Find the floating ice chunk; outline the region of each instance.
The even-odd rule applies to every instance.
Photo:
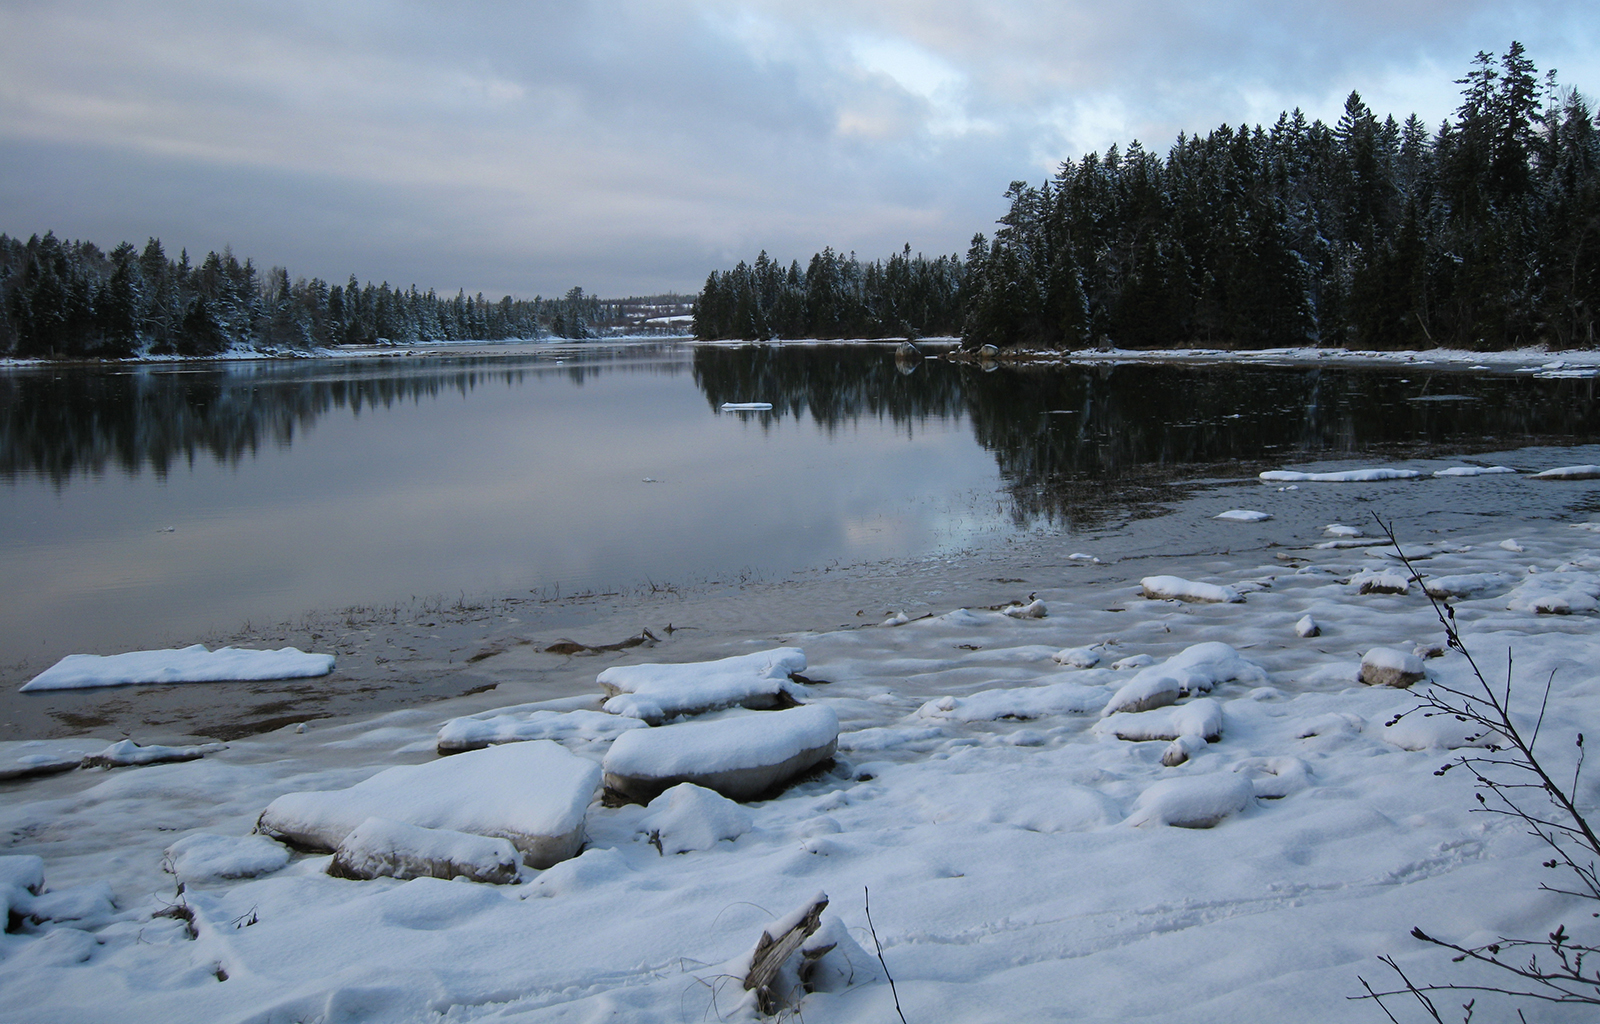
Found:
[[[677,717],[737,706],[758,709],[778,708],[806,694],[803,688],[789,679],[792,673],[803,672],[806,666],[805,652],[796,648],[781,648],[708,662],[681,664],[646,664],[613,667],[598,674],[597,680],[609,698],[604,705],[606,712],[641,719],[653,725]]]
[[[741,714],[709,721],[685,723],[629,732],[618,738],[604,758],[605,786],[642,802],[681,782],[691,782],[735,799],[750,800],[831,757],[837,746],[839,727],[837,714],[826,705],[811,704],[783,711]]]
[[[1068,555],[1069,560],[1093,563],[1099,564],[1101,560],[1092,554],[1079,552]]]
[[[1154,783],[1139,796],[1127,821],[1132,826],[1164,825],[1189,828],[1212,828],[1229,816],[1243,811],[1255,802],[1255,790],[1248,779],[1232,772],[1165,779]]]
[[[1482,476],[1481,475],[1513,474],[1517,471],[1510,467],[1500,466],[1481,467],[1477,466],[1457,466],[1435,471],[1432,475],[1437,478]]]
[[[1434,577],[1423,581],[1426,593],[1435,598],[1463,598],[1508,586],[1514,580],[1509,574],[1493,572]]]
[[[261,835],[231,836],[197,833],[179,840],[165,849],[166,868],[182,882],[200,882],[225,879],[253,878],[279,870],[289,863],[290,850],[280,843]]]
[[[1600,577],[1588,572],[1557,571],[1530,576],[1510,593],[1507,605],[1509,610],[1560,615],[1600,611]]]
[[[1400,651],[1389,648],[1375,647],[1366,652],[1363,656],[1358,674],[1358,681],[1369,686],[1388,686],[1398,688],[1406,688],[1425,677],[1425,669],[1422,659],[1414,653]]]
[[[108,687],[143,684],[270,680],[322,676],[332,671],[335,660],[331,654],[306,654],[291,646],[275,651],[251,650],[227,647],[212,651],[199,644],[180,649],[129,652],[115,655],[68,655],[21,687],[22,691]]]
[[[1181,696],[1208,693],[1219,683],[1231,681],[1266,682],[1266,674],[1260,667],[1242,657],[1228,644],[1212,641],[1191,646],[1163,663],[1143,669],[1114,695],[1104,709],[1103,715],[1107,717],[1117,713],[1146,711],[1173,703]]]
[[[667,790],[649,803],[647,816],[639,823],[639,830],[647,833],[663,855],[709,850],[724,840],[731,841],[751,830],[753,821],[749,813],[735,802],[711,790],[684,782]]]
[[[1356,470],[1316,473],[1309,473],[1293,471],[1266,471],[1259,474],[1261,480],[1269,482],[1370,482],[1401,479],[1413,479],[1421,476],[1421,472],[1414,470],[1382,468],[1369,468]]]
[[[1312,638],[1321,635],[1321,627],[1309,613],[1297,621],[1294,628],[1297,635],[1302,638]]]
[[[286,794],[271,802],[259,818],[258,832],[312,849],[335,850],[349,833],[368,818],[379,817],[428,828],[440,828],[509,839],[530,866],[543,868],[574,855],[583,844],[585,815],[600,783],[600,767],[550,741],[539,740],[488,747],[419,765],[392,767],[346,790]],[[625,732],[624,738],[649,730]]]
[[[1221,520],[1243,522],[1259,522],[1269,520],[1273,518],[1272,514],[1260,511],[1237,509],[1225,511],[1213,517],[1214,519]]]
[[[1356,538],[1364,536],[1363,531],[1358,528],[1341,524],[1335,523],[1324,526],[1324,534],[1329,537],[1344,538]]]
[[[1531,479],[1554,480],[1586,480],[1600,478],[1600,466],[1592,465],[1575,465],[1549,469],[1538,473],[1531,474]]]
[[[1350,579],[1349,585],[1356,588],[1360,594],[1404,594],[1409,591],[1411,578],[1409,574],[1401,570],[1385,569],[1380,571],[1359,573]]]
[[[764,402],[724,402],[720,408],[724,411],[737,412],[760,411],[770,411],[773,407],[772,403]]]
[[[1047,617],[1048,611],[1044,602],[1035,598],[1028,602],[1007,606],[1001,609],[1002,613],[1012,618],[1025,619],[1037,619]]]
[[[1063,649],[1052,655],[1052,660],[1064,666],[1083,669],[1092,668],[1101,662],[1102,656],[1099,652],[1089,647]]]
[[[1101,720],[1095,727],[1096,733],[1134,742],[1160,740],[1173,740],[1187,736],[1198,736],[1209,742],[1216,742],[1221,736],[1223,721],[1221,705],[1213,698],[1203,698],[1186,704],[1167,706],[1141,712],[1125,712],[1113,714]]]
[[[1170,575],[1158,575],[1142,578],[1141,583],[1145,597],[1153,599],[1174,599],[1187,602],[1212,603],[1240,603],[1244,601],[1244,596],[1231,587],[1193,581]]]
[[[1521,553],[1525,551],[1525,547],[1514,538],[1509,538],[1500,542],[1499,546],[1505,550],[1517,553]]]
[[[594,742],[609,742],[625,731],[648,726],[638,718],[618,716],[597,711],[579,709],[568,712],[544,710],[516,713],[487,713],[483,715],[451,719],[440,730],[437,742],[438,753],[446,754],[478,749],[491,745],[540,739],[560,741],[573,739]]]
[[[196,760],[207,754],[226,749],[226,744],[214,743],[181,747],[154,745],[141,746],[126,739],[110,745],[100,752],[85,757],[82,764],[86,767],[118,767],[180,762]]]
[[[506,884],[518,881],[520,854],[508,840],[446,829],[426,828],[376,817],[365,820],[343,839],[327,869],[328,874],[349,879],[371,879],[385,876],[403,880],[425,877],[447,879],[462,877],[475,882]]]
[[[1083,686],[1073,681],[1044,686],[998,689],[981,691],[964,698],[945,696],[928,701],[917,710],[918,717],[968,722],[1013,719],[1028,720],[1062,714],[1087,714],[1098,710],[1105,705],[1106,694],[1103,689]]]
[[[1426,715],[1421,711],[1415,711],[1383,727],[1381,735],[1385,741],[1406,750],[1415,751],[1456,749],[1466,747],[1485,747],[1499,745],[1505,741],[1499,734],[1475,722],[1462,721],[1453,715],[1439,714]]]

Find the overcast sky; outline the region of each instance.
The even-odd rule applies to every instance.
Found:
[[[311,0],[0,0],[0,230],[20,237],[47,230],[107,246],[154,235],[195,255],[224,246],[295,274],[512,295],[556,294],[575,284],[608,297],[699,288],[707,273],[765,250],[786,263],[828,245],[877,259],[907,243],[926,254],[964,252],[974,231],[990,231],[1011,179],[1044,180],[1062,160],[1137,139],[1162,154],[1180,131],[1205,132],[1222,123],[1268,123],[1293,106],[1332,122],[1353,88],[1381,115],[1418,113],[1434,126],[1457,106],[1460,79],[1478,50],[1501,54],[1517,38],[1538,66],[1592,96],[1600,93],[1600,4],[1592,0],[1343,0],[1181,3],[1164,0],[872,0],[457,3]]]

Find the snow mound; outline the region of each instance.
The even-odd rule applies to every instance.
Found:
[[[0,741],[0,782],[19,780],[69,771],[80,767],[84,758],[106,747],[107,739],[83,738],[13,741]]]
[[[1103,710],[1105,718],[1118,713],[1146,711],[1176,702],[1181,696],[1208,693],[1218,684],[1231,681],[1266,682],[1266,674],[1259,666],[1245,659],[1232,647],[1222,642],[1211,641],[1193,645],[1159,665],[1147,666],[1114,694]]]
[[[1387,648],[1377,647],[1369,650],[1363,656],[1358,674],[1358,681],[1369,686],[1387,686],[1397,688],[1406,688],[1425,677],[1425,670],[1422,659],[1414,653]]]
[[[1360,594],[1405,594],[1410,590],[1411,577],[1408,572],[1392,569],[1359,573],[1351,577],[1349,585],[1357,589]]]
[[[611,884],[633,872],[623,855],[616,849],[602,848],[591,848],[576,857],[563,862],[541,873],[530,888],[529,896],[547,898],[575,895]]]
[[[438,733],[437,748],[440,754],[456,753],[498,744],[543,739],[558,741],[577,740],[592,742],[609,742],[627,730],[648,727],[640,719],[581,709],[568,712],[541,710],[517,713],[495,712],[448,720]]]
[[[22,691],[90,688],[145,684],[272,680],[323,676],[332,671],[335,660],[331,654],[306,654],[291,646],[273,652],[225,647],[212,652],[201,644],[179,649],[129,652],[115,655],[68,655],[21,687]]]
[[[1016,619],[1038,619],[1047,617],[1048,610],[1044,602],[1035,598],[1029,602],[1006,606],[1001,609],[1002,614]]]
[[[964,698],[945,696],[928,701],[918,709],[917,714],[920,718],[970,722],[1015,719],[1027,720],[1063,714],[1086,714],[1104,707],[1106,695],[1103,689],[1088,687],[1075,682],[1064,682],[1040,687],[1005,688],[981,691]]]
[[[1487,747],[1504,743],[1503,736],[1472,721],[1462,721],[1454,715],[1438,714],[1426,714],[1421,711],[1413,711],[1392,724],[1385,725],[1381,732],[1382,738],[1388,743],[1408,751],[1445,750],[1467,747]]]
[[[597,681],[609,696],[603,707],[608,712],[656,724],[678,717],[738,706],[760,711],[783,706],[804,695],[804,690],[790,679],[791,674],[804,671],[806,664],[805,652],[795,648],[782,648],[708,662],[680,664],[646,664],[613,667],[598,674]]]
[[[640,830],[647,833],[663,855],[710,850],[723,840],[733,841],[750,830],[754,821],[748,812],[733,801],[711,790],[687,782],[668,789],[648,804],[648,814],[640,823]]]
[[[181,762],[195,760],[225,748],[225,744],[215,743],[182,747],[155,745],[142,746],[126,739],[110,745],[100,752],[84,757],[83,767],[119,767]]]
[[[1313,638],[1321,635],[1321,627],[1309,613],[1297,621],[1294,628],[1297,635],[1302,638]]]
[[[1510,593],[1507,604],[1508,610],[1545,614],[1564,615],[1600,611],[1600,581],[1593,573],[1564,571],[1532,575]]]
[[[375,817],[361,822],[340,844],[326,871],[336,877],[361,880],[385,877],[407,880],[423,877],[446,879],[462,877],[475,882],[506,884],[518,881],[520,855],[509,840],[445,829],[427,828]]]
[[[179,840],[166,848],[164,867],[184,883],[252,878],[277,871],[287,865],[291,855],[289,849],[280,843],[261,835],[235,836],[196,833]]]
[[[1223,719],[1221,704],[1211,698],[1204,698],[1183,705],[1167,706],[1141,712],[1119,712],[1103,719],[1094,726],[1097,733],[1129,741],[1177,740],[1183,737],[1199,737],[1208,742],[1215,742],[1221,738]]]
[[[1254,803],[1255,791],[1250,781],[1237,773],[1188,776],[1158,781],[1141,793],[1127,821],[1132,826],[1165,825],[1187,828],[1212,828],[1229,816],[1243,811]]]
[[[774,712],[752,712],[709,721],[678,724],[623,733],[607,753],[603,762],[605,786],[636,801],[648,801],[674,785],[687,781],[737,800],[750,800],[831,757],[837,746],[840,722],[832,708],[815,704]]]
[[[1242,603],[1245,597],[1232,587],[1196,582],[1170,575],[1156,575],[1141,579],[1144,596],[1151,599],[1162,599],[1204,603]]]
[[[1586,480],[1600,478],[1600,466],[1592,465],[1575,465],[1549,469],[1538,473],[1531,474],[1531,479],[1555,480]]]
[[[1464,477],[1487,475],[1512,474],[1516,472],[1513,468],[1502,466],[1481,467],[1469,466],[1457,466],[1436,471],[1431,475],[1437,478]]]
[[[1242,522],[1260,522],[1272,519],[1272,515],[1263,511],[1236,509],[1224,511],[1212,518],[1219,520]]]
[[[1370,482],[1401,479],[1413,479],[1421,476],[1421,471],[1383,468],[1364,469],[1317,473],[1311,473],[1292,471],[1266,471],[1259,474],[1259,478],[1266,482]]]
[[[1310,787],[1311,768],[1304,760],[1294,757],[1281,757],[1248,758],[1235,764],[1232,769],[1250,780],[1255,796],[1260,799],[1281,799]]]
[[[1488,572],[1435,577],[1424,581],[1424,589],[1427,594],[1436,598],[1463,598],[1502,588],[1510,584],[1513,578],[1508,574],[1496,572]]]
[[[447,829],[510,840],[531,867],[546,867],[574,855],[583,843],[586,811],[600,784],[600,767],[549,741],[532,741],[484,748],[419,765],[392,767],[346,790],[286,794],[271,802],[258,819],[258,832],[312,849],[334,850],[365,819],[377,817],[428,828]]]

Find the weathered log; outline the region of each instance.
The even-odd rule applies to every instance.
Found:
[[[771,990],[772,983],[783,965],[819,927],[821,914],[829,902],[825,894],[819,894],[802,910],[790,915],[764,930],[751,957],[751,965],[743,984],[745,991],[755,991],[760,1012],[770,1015],[777,1010]],[[772,933],[774,928],[780,933],[776,937]]]

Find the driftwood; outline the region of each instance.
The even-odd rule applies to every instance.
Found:
[[[773,936],[770,929],[764,930],[751,957],[751,965],[743,983],[744,990],[756,992],[760,1013],[772,1015],[778,1008],[770,987],[784,964],[819,927],[821,914],[829,902],[827,896],[819,894],[800,915],[792,915],[786,920],[792,923],[777,936]],[[828,950],[824,949],[811,952],[810,959],[814,960]]]

